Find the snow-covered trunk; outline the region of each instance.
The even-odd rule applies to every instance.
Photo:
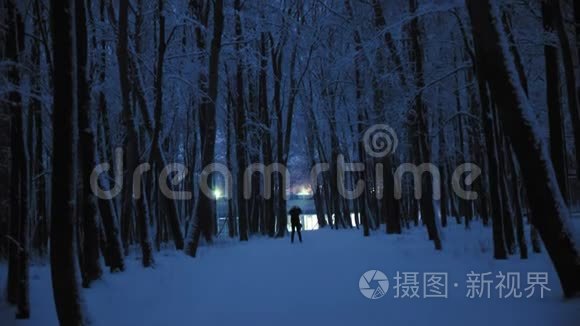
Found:
[[[201,159],[202,169],[213,163],[215,151],[216,127],[216,104],[218,92],[219,62],[224,24],[223,0],[215,0],[213,9],[214,17],[214,22],[213,36],[210,47],[210,53],[208,74],[207,95],[202,101],[200,112],[200,119],[199,124],[201,136],[201,148],[202,154]],[[206,241],[211,242],[214,226],[215,208],[215,204],[212,199],[205,194],[200,189],[198,203],[195,217],[197,221],[189,240],[186,248],[189,255],[195,257],[201,235],[202,233]]]
[[[479,49],[480,65],[479,70],[485,77],[499,109],[499,117],[514,147],[522,172],[530,204],[533,223],[537,228],[558,274],[565,296],[570,297],[580,292],[580,259],[573,229],[570,225],[570,213],[564,202],[556,180],[554,168],[548,154],[546,146],[540,138],[536,121],[531,106],[518,77],[513,58],[509,51],[505,33],[500,24],[498,10],[490,0],[467,0],[467,5],[474,32],[474,40]]]
[[[121,0],[119,7],[117,55],[121,88],[121,94],[123,106],[122,115],[122,121],[127,133],[125,139],[125,161],[127,168],[130,173],[125,174],[125,185],[133,185],[132,176],[137,167],[138,153],[138,135],[134,113],[131,106],[130,94],[129,67],[128,34],[128,11],[129,5],[128,0]],[[122,214],[121,218],[125,221],[124,230],[124,240],[125,249],[128,250],[130,224],[134,216],[135,216],[139,232],[139,237],[142,253],[142,262],[144,267],[148,267],[152,265],[153,261],[152,249],[147,224],[148,208],[145,200],[146,196],[143,192],[139,199],[134,199],[132,186],[127,186],[124,193]],[[143,182],[138,186],[143,188]],[[136,210],[134,213],[134,206]]]
[[[164,90],[163,78],[165,53],[167,48],[165,33],[165,14],[163,6],[164,0],[158,0],[159,22],[159,32],[154,86],[155,92],[155,98],[154,117],[155,125],[152,140],[152,145],[150,160],[154,162],[155,166],[155,176],[160,175],[161,171],[168,165],[161,147],[161,134],[163,127],[162,119],[163,103],[163,88]],[[181,230],[178,207],[174,200],[162,194],[158,194],[157,198],[160,200],[165,208],[164,213],[159,215],[167,217],[175,245],[177,250],[183,250],[184,246],[184,240]]]

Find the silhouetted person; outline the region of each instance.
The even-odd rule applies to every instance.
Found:
[[[300,214],[302,214],[302,210],[298,207],[294,205],[289,212],[291,219],[292,230],[291,235],[291,241],[293,244],[294,240],[294,235],[296,230],[298,234],[299,241],[302,242],[301,231],[302,225],[300,222]]]

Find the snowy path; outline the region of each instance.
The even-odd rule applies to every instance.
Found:
[[[289,244],[289,240],[253,239],[248,243],[220,241],[210,247],[201,248],[199,258],[191,259],[179,252],[167,251],[156,254],[156,269],[146,270],[140,267],[136,255],[128,259],[126,272],[105,277],[84,293],[90,315],[96,325],[269,325],[403,325],[429,325],[432,321],[444,325],[577,325],[580,320],[580,300],[563,302],[557,278],[545,254],[532,256],[529,261],[521,261],[516,257],[500,263],[490,258],[489,230],[478,229],[466,232],[458,227],[445,231],[445,252],[434,253],[421,228],[401,236],[388,236],[378,233],[365,240],[358,230],[304,232],[304,243]],[[522,272],[523,283],[527,272],[548,272],[551,291],[542,299],[466,299],[466,274],[472,270],[478,272]],[[395,299],[394,277],[397,272],[449,272],[449,299]],[[16,324],[6,306],[0,306],[0,325],[56,325],[56,316],[53,308],[49,268],[45,266],[32,268],[32,320]],[[358,286],[360,276],[369,269],[380,269],[390,278],[391,288],[382,299],[370,300],[361,295]],[[0,281],[5,282],[5,265],[0,265]],[[492,297],[497,297],[497,292],[492,290]]]

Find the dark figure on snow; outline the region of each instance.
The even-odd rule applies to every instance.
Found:
[[[300,214],[302,214],[302,210],[299,207],[295,206],[290,209],[289,213],[291,217],[292,232],[291,233],[291,241],[293,244],[294,240],[294,235],[297,230],[299,242],[303,242],[302,241],[301,231],[302,225],[300,221]]]

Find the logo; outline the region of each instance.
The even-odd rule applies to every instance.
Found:
[[[387,276],[382,272],[378,270],[369,270],[362,275],[359,280],[359,288],[363,296],[369,299],[374,300],[382,298],[387,292],[389,288],[389,282]]]
[[[398,146],[398,137],[394,130],[389,126],[385,124],[378,124],[368,128],[363,137],[364,146],[367,154],[375,158],[381,158],[393,154],[396,150]]]

